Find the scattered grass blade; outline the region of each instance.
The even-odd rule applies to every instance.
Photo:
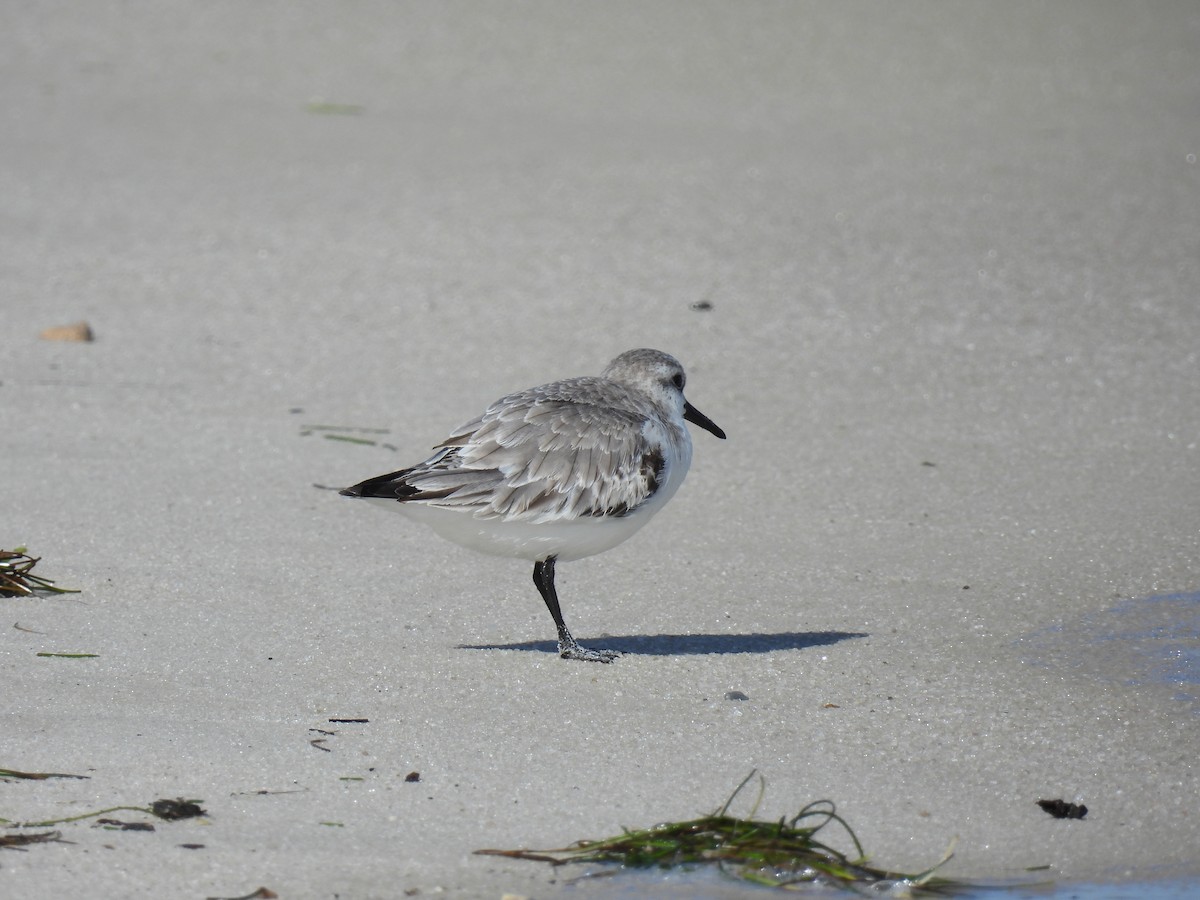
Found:
[[[39,843],[56,842],[61,841],[61,832],[56,831],[33,834],[0,835],[0,848],[23,850],[26,846]]]
[[[47,773],[29,772],[0,768],[0,778],[4,778],[34,780],[43,780],[53,778],[66,778],[87,780],[89,776],[60,773]]]
[[[207,815],[206,811],[199,806],[200,801],[179,799],[173,800],[164,799],[153,801],[148,807],[130,806],[117,806],[52,820],[12,823],[16,827],[46,827],[80,821],[121,811],[138,812],[154,816],[157,818],[170,821]]]

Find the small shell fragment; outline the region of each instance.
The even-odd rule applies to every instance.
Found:
[[[41,339],[56,341],[89,342],[94,341],[94,334],[89,324],[85,321],[61,326],[54,326],[44,329],[39,335]]]

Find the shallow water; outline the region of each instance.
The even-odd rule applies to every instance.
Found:
[[[1052,669],[1068,669],[1106,680],[1118,680],[1126,684],[1164,687],[1171,690],[1173,698],[1200,715],[1200,591],[1151,596],[1123,601],[1101,612],[1086,615],[1072,622],[1032,632],[1017,641],[1025,650],[1025,661],[1036,666]]]
[[[861,896],[892,900],[908,896],[902,891],[864,891],[858,895],[830,888],[815,887],[783,892],[774,889],[741,883],[707,869],[687,872],[634,872],[572,882],[567,889],[569,894],[613,900],[620,898],[644,898],[648,900],[681,900],[688,897],[697,900],[751,900],[755,898],[782,897],[843,898]],[[1010,886],[969,891],[955,896],[967,900],[1115,900],[1195,900],[1200,897],[1200,881],[1186,878],[1147,882],[1036,884],[1025,887]]]
[[[1076,898],[1080,900],[1189,900],[1200,897],[1200,881],[1192,880],[1174,880],[1159,882],[1141,882],[1117,884],[1079,884],[1065,885],[1048,894],[1024,894],[1029,897]],[[1018,897],[1023,896],[1019,894],[1004,895]]]

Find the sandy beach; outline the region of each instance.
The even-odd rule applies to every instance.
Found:
[[[920,872],[958,841],[944,874],[987,881],[1117,882],[1200,877],[1200,667],[1200,7],[1190,2],[928,3],[173,3],[15,4],[0,13],[0,301],[6,332],[0,370],[1,548],[27,545],[42,574],[80,594],[0,598],[0,768],[84,778],[0,779],[0,817],[12,825],[176,798],[199,800],[206,815],[173,823],[116,811],[155,830],[125,831],[87,819],[53,826],[65,841],[0,852],[0,898],[243,897],[263,886],[283,898],[654,896],[653,881],[568,882],[579,871],[473,854],[479,848],[548,848],[714,810],[752,769],[767,782],[758,816],[777,819],[823,797],[835,802],[877,865]],[[633,539],[606,554],[559,566],[557,588],[574,635],[626,653],[610,666],[561,660],[526,562],[480,557],[333,490],[425,458],[431,445],[503,393],[600,368],[633,347],[659,347],[687,366],[689,399],[729,434],[723,442],[695,429],[693,469],[672,503]],[[1085,820],[1051,819],[1034,801],[1055,798],[1088,806]],[[92,342],[43,339],[44,328],[88,322]]]

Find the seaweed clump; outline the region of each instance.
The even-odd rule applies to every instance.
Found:
[[[547,862],[557,866],[571,863],[608,864],[630,869],[688,867],[714,865],[727,876],[761,885],[787,889],[811,884],[857,891],[888,892],[898,896],[950,896],[969,889],[968,883],[936,876],[936,871],[951,858],[951,851],[933,867],[919,874],[907,874],[871,867],[857,837],[830,800],[815,801],[802,808],[795,816],[771,822],[753,818],[766,786],[760,775],[760,791],[748,818],[739,818],[728,813],[732,802],[756,773],[752,770],[719,809],[709,815],[683,822],[668,822],[598,840],[582,840],[564,848],[549,850],[477,850],[479,854]],[[832,823],[841,827],[848,836],[856,854],[853,858],[817,838],[818,834]]]
[[[55,586],[53,580],[32,573],[32,569],[41,560],[26,554],[26,547],[18,547],[13,550],[0,550],[0,596],[28,596],[38,591],[45,591],[53,593],[78,593],[79,591]]]

